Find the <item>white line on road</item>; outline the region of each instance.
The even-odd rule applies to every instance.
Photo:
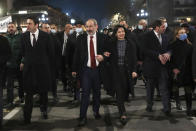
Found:
[[[21,107],[17,107],[15,108],[2,119],[7,120],[9,120],[10,119],[18,113],[21,109]]]

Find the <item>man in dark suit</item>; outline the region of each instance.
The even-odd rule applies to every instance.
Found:
[[[54,54],[52,47],[50,38],[48,34],[38,29],[39,22],[36,18],[32,17],[27,19],[27,32],[22,35],[22,52],[23,60],[21,66],[21,68],[23,68],[24,91],[26,92],[24,110],[24,116],[25,124],[30,124],[33,105],[33,95],[38,93],[40,97],[40,108],[43,119],[47,119],[47,111],[48,95],[48,91],[51,87],[52,83],[51,82],[51,60],[53,60]]]
[[[0,129],[2,125],[3,115],[3,91],[2,82],[3,72],[5,71],[6,65],[7,60],[8,60],[11,55],[11,49],[8,41],[7,38],[4,37],[0,35]]]
[[[78,35],[77,42],[77,47],[75,52],[73,64],[72,75],[75,76],[78,72],[80,79],[82,91],[82,96],[81,100],[80,113],[79,126],[83,126],[85,125],[87,120],[86,116],[89,103],[89,101],[91,89],[93,90],[93,110],[95,118],[97,119],[101,118],[100,113],[99,115],[100,99],[100,88],[99,69],[101,62],[104,59],[103,54],[103,48],[105,40],[103,35],[102,35],[98,33],[97,32],[98,27],[97,22],[95,19],[89,19],[86,23],[87,35],[86,33],[79,36]]]
[[[49,34],[51,38],[52,48],[55,55],[54,54],[54,58],[55,60],[51,63],[52,67],[51,65],[52,77],[52,87],[51,89],[53,97],[54,102],[57,102],[58,101],[57,92],[57,83],[56,81],[59,64],[59,61],[61,57],[60,44],[60,42],[55,34],[51,32],[51,29],[49,24],[47,23],[43,23],[41,26],[41,30]]]
[[[60,71],[60,75],[63,85],[64,92],[65,91],[67,91],[67,85],[66,70],[67,61],[68,57],[66,56],[67,52],[66,54],[67,49],[66,51],[67,45],[67,41],[69,37],[70,34],[73,33],[72,26],[71,24],[66,24],[65,27],[64,31],[57,33],[57,35],[59,38],[61,49],[61,64]]]
[[[144,61],[143,65],[144,71],[144,75],[147,79],[147,106],[146,111],[151,112],[152,110],[153,103],[154,89],[157,85],[159,87],[163,105],[163,111],[165,115],[169,116],[171,111],[170,106],[169,96],[168,87],[168,73],[167,62],[170,58],[170,53],[168,50],[168,41],[164,35],[161,35],[165,32],[165,27],[164,23],[160,20],[155,20],[153,23],[153,31],[149,32],[144,35],[143,40],[142,46],[144,55]]]
[[[79,21],[75,23],[76,28],[75,31],[71,34],[69,36],[67,41],[66,52],[66,62],[68,66],[69,71],[73,70],[72,69],[73,60],[74,56],[74,53],[76,49],[77,43],[77,37],[82,34],[84,33],[82,26],[84,24],[80,21]],[[74,94],[74,99],[73,103],[78,104],[80,100],[80,93],[79,80],[76,78],[71,78],[70,81],[72,81],[70,86],[72,87]],[[71,72],[70,73],[71,75]]]
[[[194,34],[193,47],[193,51],[192,62],[193,66],[192,64],[193,72],[193,77],[195,84],[196,82],[196,32],[195,30]]]

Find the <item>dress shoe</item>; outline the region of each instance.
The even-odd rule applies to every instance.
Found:
[[[79,118],[79,121],[78,126],[81,127],[86,125],[87,121],[87,119],[85,118]]]
[[[24,120],[24,125],[27,125],[31,124],[31,120]]]
[[[4,105],[4,108],[10,109],[14,108],[15,105],[13,103],[9,103],[6,105]]]
[[[1,119],[0,121],[0,129],[2,129],[3,128],[2,121]]]
[[[21,98],[20,99],[20,103],[24,103],[24,97],[23,97]]]
[[[166,115],[165,116],[170,117],[174,116],[173,115],[172,116],[171,111],[164,111],[162,108],[162,112]]]
[[[101,119],[101,115],[98,113],[94,113],[94,116],[96,120],[97,120]]]
[[[192,110],[187,110],[186,112],[187,116],[191,116],[189,117],[194,116],[194,114]]]
[[[48,119],[47,111],[43,111],[45,112],[41,112],[41,115],[43,119]]]
[[[122,125],[126,125],[127,121],[127,118],[126,117],[122,117],[121,116],[120,121]]]
[[[147,106],[146,109],[147,112],[153,112],[152,107]]]
[[[181,104],[177,103],[179,104],[176,104],[176,109],[178,110],[182,110],[182,108]]]
[[[53,98],[53,102],[56,103],[58,103],[59,99],[57,96],[54,96]]]

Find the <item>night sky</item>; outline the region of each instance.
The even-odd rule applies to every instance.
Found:
[[[45,0],[48,4],[54,6],[52,7],[57,7],[61,8],[64,13],[68,12],[69,14],[73,13],[80,17],[83,21],[85,21],[90,18],[95,18],[98,22],[100,24],[102,19],[107,18],[107,22],[109,17],[110,19],[111,17],[114,13],[116,13],[126,9],[129,5],[129,0]]]
[[[105,1],[109,1],[107,0],[46,0],[49,4],[55,7],[57,7],[61,8],[63,12],[68,12],[69,14],[73,13],[80,17],[84,20],[85,20],[89,18],[96,18],[99,22],[102,18],[106,17],[104,15],[106,11],[105,2]],[[108,0],[110,1],[112,0]]]

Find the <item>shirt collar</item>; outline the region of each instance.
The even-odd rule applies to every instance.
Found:
[[[94,39],[96,36],[96,31],[93,35],[89,35],[88,33],[88,37],[93,36]]]
[[[160,35],[154,30],[153,30],[156,36],[159,38],[161,35]]]
[[[35,36],[38,36],[39,32],[39,29],[37,29],[36,32],[32,33],[33,32],[30,32],[31,36],[33,34],[35,34]]]

